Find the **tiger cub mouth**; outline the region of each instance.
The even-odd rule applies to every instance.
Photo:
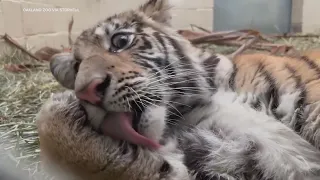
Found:
[[[136,145],[146,147],[152,150],[156,150],[160,148],[160,144],[157,142],[144,136],[138,132],[138,125],[143,112],[143,110],[137,108],[132,112],[120,112],[108,111],[106,116],[105,117],[105,118],[100,126],[100,130],[101,130],[103,134],[115,139],[119,140],[123,140]]]

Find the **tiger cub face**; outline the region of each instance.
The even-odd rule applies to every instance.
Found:
[[[170,5],[168,0],[150,0],[136,10],[131,10],[117,14],[99,22],[93,27],[82,32],[75,42],[72,53],[62,53],[54,56],[51,61],[50,67],[55,78],[64,86],[75,91],[78,98],[82,100],[95,127],[102,131],[106,135],[135,144],[157,149],[163,134],[170,123],[169,119],[181,117],[179,107],[201,97],[198,95],[208,94],[208,83],[202,75],[203,71],[197,60],[203,53],[194,47],[185,39],[178,34],[170,25],[171,16],[169,12]]]

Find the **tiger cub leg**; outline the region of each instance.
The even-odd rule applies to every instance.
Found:
[[[216,95],[213,96],[214,108],[212,119],[199,125],[201,127],[209,127],[212,129],[222,130],[226,137],[226,139],[241,140],[241,138],[249,139],[251,143],[243,144],[249,146],[253,146],[249,154],[253,167],[261,171],[264,179],[272,178],[277,180],[288,179],[298,180],[301,179],[320,179],[320,152],[313,146],[287,126],[268,115],[263,110],[259,111],[252,108],[250,103],[255,97],[249,94],[240,95],[240,96],[232,92],[218,91]]]

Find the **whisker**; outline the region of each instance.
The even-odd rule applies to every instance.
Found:
[[[163,103],[168,105],[169,106],[174,108],[180,115],[177,114],[172,112],[172,111],[167,110],[168,112],[169,113],[174,115],[184,120],[185,120],[183,116],[180,112],[181,111],[179,111],[168,103],[162,102]],[[155,106],[159,107],[159,105],[154,104],[146,100],[144,100],[145,102]],[[156,99],[155,101],[157,101]]]
[[[178,84],[187,83],[194,82],[198,82],[195,80],[198,80],[198,78],[195,78],[191,79],[187,79],[178,81],[164,82],[156,83],[158,82],[162,80],[162,79],[157,80],[159,81],[155,81],[144,83],[146,82],[140,83],[144,86],[148,86],[151,87],[155,85],[159,85],[160,84],[162,86],[166,85],[166,86]],[[214,88],[208,85],[207,89],[208,88]]]
[[[130,110],[134,110],[135,111],[132,107],[128,99],[128,97],[126,97],[125,100],[127,103]],[[136,115],[136,112],[135,113]]]
[[[135,90],[130,87],[129,87],[133,92],[134,90],[135,95],[136,93],[138,97],[141,102],[149,102],[147,103],[152,104],[153,101],[162,103],[167,105],[171,107],[177,111],[180,115],[176,114],[175,114],[172,112],[170,112],[180,118],[184,119],[183,115],[181,114],[179,110],[177,110],[174,106],[169,103],[159,100],[155,99],[151,99],[151,98],[145,95],[140,93],[140,94],[135,91]],[[141,99],[140,96],[145,98],[147,99]],[[158,105],[153,104],[153,105],[158,106]]]
[[[179,77],[181,75],[189,75],[187,76],[194,75],[200,75],[200,73],[190,69],[185,69],[181,70],[177,71],[179,72],[175,72],[175,74],[169,74],[164,77],[161,78],[167,78],[168,76],[173,77],[177,77],[175,76]],[[148,76],[148,78],[150,81],[154,79],[158,79],[160,77],[155,76],[159,71],[156,73],[154,73]]]
[[[171,79],[171,78],[174,79],[178,79],[179,77],[180,76],[176,75],[167,75],[169,76],[161,77],[160,80],[158,76],[158,78],[155,78],[154,82],[153,79],[149,79],[148,77],[148,83],[145,85],[147,85],[159,82],[164,83],[166,82],[164,81]],[[192,81],[197,82],[200,80],[201,80],[201,78],[205,79],[214,80],[210,77],[206,76],[201,75],[203,76],[194,77],[190,79],[190,78],[186,80],[184,80],[184,82],[188,81]],[[193,75],[189,73],[187,74],[183,74],[184,76],[180,77],[182,80],[183,77],[183,79],[188,78],[187,76]],[[200,74],[195,74],[198,75]]]
[[[139,94],[132,88],[128,86],[125,86],[135,93],[141,102],[142,104],[142,106],[146,107],[143,103],[141,98],[140,97],[141,94]],[[135,102],[139,108],[140,110],[141,112],[142,110],[139,105]]]
[[[161,70],[153,74],[149,77],[148,78],[152,79],[156,77],[156,75],[157,75],[162,72],[166,70],[168,70],[166,69],[175,63],[179,61],[177,60],[175,61],[174,61],[162,68],[159,69]]]
[[[174,104],[182,105],[185,106],[190,107],[192,106],[188,106],[187,104],[185,104],[178,102],[166,100],[164,101]],[[141,93],[140,92],[144,94],[149,94],[149,92],[138,89],[140,90],[136,91],[137,93]],[[172,95],[171,93],[170,95]]]
[[[163,103],[169,106],[175,110],[180,114],[180,116],[176,114],[173,115],[175,115],[183,119],[184,119],[184,118],[180,111],[174,107],[174,106],[169,103],[161,101],[156,99],[152,99],[147,96],[143,95],[144,97],[152,101],[154,101],[158,102]]]
[[[201,92],[199,93],[203,92],[203,89],[201,89],[194,87],[173,87],[175,88],[171,88],[167,90],[187,90],[191,91],[188,93],[193,92]],[[147,90],[152,90],[152,92],[164,92],[158,89],[160,88],[164,88],[161,86],[154,86],[152,87],[146,87]],[[206,89],[210,90],[214,90],[217,88],[208,88],[210,87],[206,88]]]

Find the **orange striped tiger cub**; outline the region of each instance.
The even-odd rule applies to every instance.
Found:
[[[320,60],[317,60],[313,54],[308,53],[304,56],[300,58],[282,57],[256,53],[258,54],[243,54],[235,58],[234,65],[230,82],[232,89],[239,92],[252,92],[255,94],[262,94],[268,103],[268,113],[288,126],[306,139],[311,143],[318,148],[320,147],[320,85]]]
[[[317,65],[314,61],[300,60],[287,60],[283,58],[243,55],[233,61],[222,55],[209,53],[192,45],[170,26],[171,17],[169,0],[150,0],[136,9],[118,13],[99,22],[94,26],[83,31],[74,44],[72,52],[58,53],[51,58],[50,68],[53,75],[60,84],[70,90],[64,92],[56,93],[42,106],[37,118],[43,164],[64,179],[83,179],[104,180],[108,179],[133,180],[203,180],[226,179],[255,180],[260,179],[286,180],[313,180],[320,179],[320,153],[309,134],[316,135],[316,122],[311,115],[318,109],[311,106],[319,92],[313,88],[318,81]],[[295,131],[302,133],[312,144],[299,135]]]

